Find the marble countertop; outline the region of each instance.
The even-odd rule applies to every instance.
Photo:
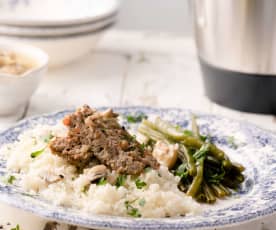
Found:
[[[276,131],[276,118],[269,115],[259,115],[239,112],[215,104],[209,101],[205,96],[195,48],[193,40],[184,37],[168,34],[162,34],[134,31],[133,32],[112,30],[107,33],[99,43],[97,48],[88,55],[74,62],[63,67],[49,70],[37,91],[32,98],[26,113],[26,117],[79,106],[83,104],[88,104],[92,106],[117,106],[140,105],[158,107],[177,107],[218,114],[237,119],[251,122],[271,131]],[[21,226],[20,230],[43,230],[47,220],[29,214],[4,205],[0,203],[0,229],[12,229],[17,223]],[[275,225],[265,226],[261,222],[254,226],[259,230],[272,230]],[[12,123],[4,123],[0,121],[0,128],[4,128]],[[71,228],[60,223],[58,230]],[[235,227],[235,229],[253,229],[242,227]]]

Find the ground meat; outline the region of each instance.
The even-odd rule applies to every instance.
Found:
[[[92,163],[96,161],[107,166],[109,168],[122,174],[137,175],[141,173],[145,167],[149,166],[155,169],[159,167],[159,164],[148,150],[144,149],[142,145],[122,127],[120,125],[117,120],[117,115],[110,109],[104,112],[99,112],[90,108],[89,106],[85,105],[74,113],[64,118],[63,122],[69,129],[67,137],[57,137],[50,142],[50,148],[53,154],[59,155],[65,159],[71,164],[75,165],[80,168],[88,167]]]

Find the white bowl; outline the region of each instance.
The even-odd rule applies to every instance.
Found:
[[[92,32],[100,29],[115,22],[118,15],[114,14],[110,16],[103,19],[88,23],[70,26],[48,27],[26,27],[18,26],[4,25],[0,25],[0,34],[4,35],[21,36],[32,36],[45,37],[65,35],[71,35],[81,33]]]
[[[110,15],[115,13],[118,9],[119,5],[117,0],[49,0],[45,1],[37,0],[18,0],[16,1],[1,1],[0,14],[0,23],[2,24],[30,26],[46,26],[69,25],[91,22],[97,20],[104,18]]]
[[[49,67],[53,68],[54,67],[59,67],[67,64],[79,58],[92,51],[96,46],[99,40],[102,36],[107,28],[105,28],[95,32],[75,35],[65,36],[60,36],[44,38],[34,37],[29,37],[7,36],[0,36],[6,38],[12,41],[18,42],[22,42],[28,44],[38,47],[44,50],[49,56]]]
[[[0,50],[9,51],[25,56],[33,60],[37,64],[33,68],[21,75],[20,76],[10,75],[0,73],[0,117],[5,117],[14,116],[25,107],[29,100],[32,95],[38,86],[41,79],[43,75],[47,69],[48,59],[48,55],[40,49],[35,47],[1,39],[0,42]]]

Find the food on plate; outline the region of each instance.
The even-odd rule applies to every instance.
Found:
[[[18,54],[12,51],[1,51],[0,49],[0,74],[7,74],[19,76],[23,74],[33,68],[34,68],[35,64],[33,60],[32,61],[29,57],[19,54]]]
[[[143,120],[138,129],[139,133],[145,136],[145,144],[150,145],[153,150],[153,154],[159,162],[169,168],[173,174],[180,177],[181,179],[178,186],[180,190],[199,201],[209,203],[213,203],[216,201],[216,197],[220,198],[231,195],[231,190],[237,189],[244,180],[244,177],[242,173],[244,171],[244,167],[240,164],[231,162],[228,156],[223,151],[213,144],[211,142],[209,138],[200,134],[195,116],[192,116],[192,131],[183,129],[164,121],[158,117],[153,121]]]
[[[37,195],[55,204],[82,210],[89,213],[149,218],[171,217],[196,214],[201,211],[201,207],[197,200],[211,203],[215,201],[216,197],[223,197],[230,194],[230,190],[240,184],[243,178],[241,171],[243,170],[242,166],[232,163],[225,153],[200,134],[195,119],[193,121],[193,132],[188,133],[158,118],[152,121],[145,116],[136,117],[132,119],[131,116],[120,116],[109,109],[105,111],[97,111],[85,105],[66,117],[57,125],[40,125],[21,134],[16,142],[6,145],[0,150],[0,154],[4,154],[7,161],[8,172],[5,180],[8,185],[15,185],[21,189],[30,196]],[[139,123],[138,132],[134,131],[137,126],[131,123]],[[123,127],[119,121],[123,121],[129,123]],[[231,182],[234,186],[230,186],[227,182]],[[143,142],[139,141],[142,137]]]
[[[115,170],[117,173],[131,175],[140,175],[147,166],[156,169],[160,166],[157,161],[147,149],[143,148],[141,144],[120,125],[117,120],[117,115],[110,109],[102,113],[85,106],[83,108],[79,109],[74,113],[64,118],[63,122],[69,129],[68,133],[66,137],[57,137],[52,141],[50,143],[50,148],[53,153],[62,157],[72,164],[80,168],[89,167],[90,163],[98,162],[107,166],[112,170]]]

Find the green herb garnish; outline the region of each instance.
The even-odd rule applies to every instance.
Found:
[[[16,226],[17,227],[10,229],[13,230],[20,230],[20,227],[18,223]]]
[[[126,181],[127,177],[126,175],[119,175],[116,180],[116,183],[115,184],[118,189],[120,186],[124,186]]]
[[[135,202],[135,201],[131,202],[129,201],[125,201],[125,206],[127,210],[127,214],[133,217],[140,217],[142,216],[139,211],[140,210],[136,208],[131,205],[133,202]]]
[[[189,130],[185,130],[183,131],[184,135],[189,136],[193,136],[193,132]]]
[[[138,204],[142,207],[144,207],[144,206],[146,202],[147,201],[143,198],[139,200]]]
[[[135,183],[137,188],[140,189],[141,189],[146,186],[147,186],[146,182],[145,182],[138,178],[139,179],[136,179]]]
[[[223,167],[219,168],[206,167],[205,170],[205,176],[204,174],[205,179],[209,182],[208,183],[218,184],[222,182],[221,181],[224,179],[225,175],[225,171]]]
[[[145,150],[147,146],[145,143],[142,143],[140,146],[142,151],[146,151]]]
[[[210,148],[210,144],[203,144],[205,145],[201,145],[203,146],[196,152],[195,153],[193,156],[196,160],[201,158],[205,158],[207,153],[208,152]]]
[[[200,137],[201,141],[205,142],[208,138],[208,136],[204,135],[200,135]]]
[[[35,151],[30,154],[31,158],[35,158],[42,154],[45,150],[45,148],[42,149],[37,151]]]
[[[102,177],[98,182],[97,185],[103,185],[107,184],[107,182],[106,178]]]
[[[187,164],[185,163],[181,163],[183,164],[179,165],[175,172],[175,175],[180,177],[181,179],[185,179],[187,178],[189,173],[188,174]]]
[[[144,119],[147,119],[147,116],[144,114],[142,113],[138,115],[127,115],[126,118],[127,122],[132,123],[136,123],[140,122]]]
[[[44,138],[44,141],[45,143],[49,143],[50,141],[54,136],[50,133],[49,135]]]
[[[12,184],[13,184],[13,183],[16,179],[16,177],[12,175],[10,175],[7,180],[7,183]]]

